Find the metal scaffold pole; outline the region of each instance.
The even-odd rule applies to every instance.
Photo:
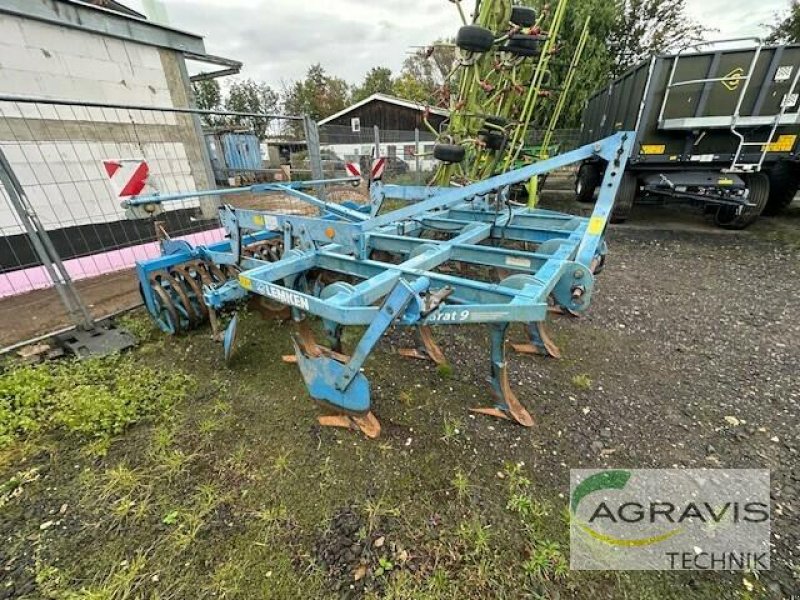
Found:
[[[29,201],[4,152],[0,148],[0,181],[5,189],[12,207],[27,233],[38,258],[46,270],[73,324],[79,329],[90,330],[95,326],[90,313],[75,289],[71,278],[59,256],[46,230]]]

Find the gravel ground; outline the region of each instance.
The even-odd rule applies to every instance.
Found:
[[[756,235],[689,231],[647,231],[635,226],[618,228],[611,233],[609,259],[588,314],[582,318],[557,317],[551,327],[565,354],[564,360],[521,357],[511,358],[511,376],[514,387],[537,421],[532,468],[550,484],[566,493],[568,468],[608,467],[629,468],[769,468],[772,473],[773,546],[772,571],[767,578],[776,599],[800,590],[800,500],[800,429],[800,379],[797,372],[800,361],[800,302],[795,291],[800,271],[800,246],[765,240]],[[449,331],[437,336],[450,361],[457,365],[457,380],[479,382],[487,369],[485,353],[475,351],[478,328],[472,333]],[[517,432],[498,427],[510,448],[523,443]],[[569,383],[574,376],[589,376],[587,390]],[[520,330],[509,336],[522,339]]]

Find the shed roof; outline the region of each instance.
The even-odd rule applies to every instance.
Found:
[[[443,109],[434,107],[428,107],[421,103],[412,101],[381,93],[376,93],[354,104],[333,115],[319,121],[318,125],[323,125],[344,116],[373,101],[378,101],[406,108],[417,110],[421,112],[427,109],[433,114],[445,117],[449,116],[449,112]]]

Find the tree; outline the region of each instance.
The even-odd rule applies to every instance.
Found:
[[[234,82],[228,90],[228,95],[225,101],[225,107],[228,111],[269,115],[278,113],[279,95],[269,86],[262,82],[257,82],[251,79]],[[252,127],[260,140],[265,138],[271,119],[240,116],[233,116],[228,120],[231,125]]]
[[[454,40],[437,40],[430,47],[418,49],[404,61],[401,73],[394,85],[397,95],[405,99],[421,102],[432,102],[437,92],[445,82],[455,63],[455,51]]]
[[[198,109],[205,110],[221,110],[222,93],[218,81],[213,79],[209,79],[193,83],[192,85],[195,98],[195,103]],[[209,126],[218,126],[224,118],[212,115],[202,115],[202,121]]]
[[[558,85],[565,80],[568,68],[576,49],[587,17],[591,17],[590,34],[576,73],[573,85],[558,127],[576,127],[580,125],[584,105],[590,96],[600,87],[606,84],[610,77],[615,63],[615,57],[608,44],[608,40],[619,18],[621,0],[582,0],[569,3],[559,34],[557,54],[551,62],[552,81]],[[552,16],[553,3],[546,0],[526,0],[525,3],[540,12],[545,4],[549,4]],[[543,126],[550,113],[545,111],[542,115],[544,121],[533,126]]]
[[[771,26],[771,32],[768,39],[770,42],[781,43],[792,43],[800,41],[800,0],[791,0],[788,12],[782,17],[776,14],[776,23]]]
[[[328,75],[319,63],[310,67],[304,80],[295,82],[289,85],[284,93],[284,108],[287,114],[296,115],[308,114],[316,121],[336,113],[344,109],[350,101],[348,84],[343,79]]]
[[[380,93],[392,95],[395,94],[393,77],[391,69],[384,67],[373,67],[366,75],[363,82],[360,86],[354,86],[352,96],[352,102],[358,102],[376,93]]]
[[[685,0],[621,0],[618,18],[608,40],[615,57],[613,75],[618,76],[653,54],[673,51],[702,40],[706,29],[698,23],[689,18],[686,13]]]
[[[411,101],[422,103],[431,102],[434,90],[424,82],[417,79],[409,73],[402,73],[394,82],[394,91],[396,96]]]

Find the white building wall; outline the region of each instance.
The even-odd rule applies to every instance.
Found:
[[[149,141],[145,135],[129,144],[92,141],[102,124],[120,123],[177,127],[181,117],[167,113],[0,102],[0,119],[24,119],[32,132],[38,123],[47,133],[42,140],[0,137],[0,143],[32,202],[49,229],[125,219],[124,214],[102,167],[103,159],[146,158],[150,166],[151,187],[162,192],[195,190],[198,173],[194,173],[185,144]],[[170,86],[158,48],[10,15],[0,15],[0,93],[16,95],[91,102],[153,106],[173,106]],[[0,237],[22,233],[22,229],[6,202],[0,202]],[[70,121],[91,122],[80,131],[80,139],[64,140],[59,132]],[[164,208],[176,209],[196,206],[196,202],[175,204]]]

